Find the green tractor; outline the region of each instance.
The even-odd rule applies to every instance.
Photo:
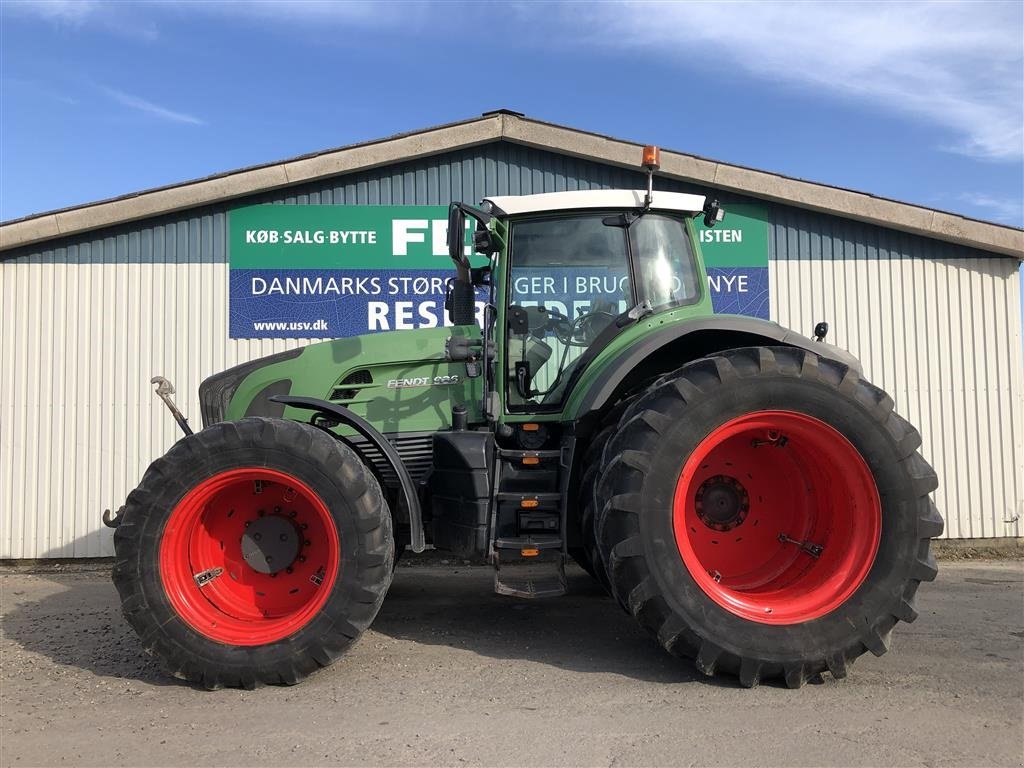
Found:
[[[724,216],[716,200],[651,190],[657,152],[649,147],[643,160],[649,174],[647,191],[603,190],[486,198],[479,207],[451,204],[447,247],[455,267],[446,297],[447,327],[379,333],[317,343],[240,365],[205,380],[198,389],[204,429],[194,434],[160,387],[186,435],[151,465],[116,517],[114,578],[127,620],[173,675],[209,688],[295,682],[336,660],[369,627],[385,598],[399,553],[434,547],[493,567],[496,592],[526,599],[564,595],[566,560],[573,558],[671,654],[692,659],[701,673],[734,675],[744,687],[775,679],[795,688],[825,672],[842,679],[857,656],[885,653],[895,623],[914,621],[917,585],[937,576],[929,542],[944,526],[929,496],[938,478],[918,452],[922,440],[885,393],[865,380],[856,358],[823,341],[828,326],[819,323],[813,340],[764,320],[713,313],[694,219],[712,226]],[[582,280],[571,304],[536,299],[563,280]]]

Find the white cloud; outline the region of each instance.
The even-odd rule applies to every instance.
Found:
[[[144,99],[107,86],[99,86],[102,91],[115,101],[127,107],[160,119],[172,122],[195,125],[205,125],[205,121],[195,116],[185,113],[172,110]]]
[[[968,2],[646,2],[627,0],[583,4],[566,0],[555,3],[510,2],[503,7],[520,24],[560,46],[575,44],[592,55],[611,48],[629,52],[634,59],[669,60],[705,68],[710,78],[737,70],[757,80],[799,87],[809,93],[855,101],[945,128],[951,137],[943,149],[982,159],[1019,162],[1024,156],[1024,6],[1017,0],[975,0]],[[4,2],[2,6],[67,25],[98,24],[113,30],[155,38],[161,18],[201,14],[222,17],[233,22],[313,29],[421,26],[426,40],[442,39],[453,18],[489,14],[474,5],[444,3],[295,0],[245,0],[210,2],[163,0],[140,4],[91,0],[43,2]],[[666,97],[685,99],[683,87]]]
[[[822,94],[850,98],[921,118],[951,130],[958,138],[945,149],[984,159],[1019,160],[1024,154],[1024,41],[1020,2],[925,3],[803,2],[777,3],[601,3],[565,6],[561,24],[573,23],[588,39],[585,44],[624,48],[643,55],[706,65],[711,75],[738,67],[755,78],[805,87]]]
[[[71,106],[76,106],[80,103],[78,99],[60,90],[52,88],[35,79],[30,79],[14,76],[4,75],[0,83],[5,88],[15,88],[31,95],[55,101]]]
[[[429,6],[425,0],[407,0],[403,2],[374,2],[370,0],[201,0],[149,0],[145,2],[125,2],[117,0],[3,0],[3,10],[65,26],[81,27],[88,24],[126,35],[139,35],[147,39],[157,38],[159,22],[170,17],[202,14],[234,20],[280,25],[299,24],[309,26],[394,26],[426,17]],[[443,7],[437,6],[435,16],[443,16]]]
[[[244,0],[205,2],[188,2],[181,0],[160,0],[164,8],[176,8],[190,13],[199,12],[260,21],[271,21],[276,24],[289,23],[359,25],[385,26],[400,23],[409,19],[410,13],[417,16],[429,6],[424,2],[413,1],[397,2],[374,2],[367,0]]]
[[[1012,199],[998,198],[982,192],[965,192],[958,196],[959,200],[983,211],[996,221],[1019,226],[1024,225],[1024,200],[1018,199]]]
[[[78,26],[94,15],[100,7],[100,3],[93,0],[7,0],[4,4],[4,10],[26,16],[35,16],[53,22]]]
[[[99,28],[123,37],[153,41],[159,36],[156,24],[146,16],[146,6],[125,2],[112,2],[108,0],[0,0],[0,11],[24,18],[36,19],[53,24],[61,28],[79,29],[88,26]]]

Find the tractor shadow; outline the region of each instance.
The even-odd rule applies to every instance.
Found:
[[[61,565],[4,569],[0,575],[0,609],[2,613],[3,645],[15,644],[25,651],[46,657],[58,665],[79,668],[100,677],[142,682],[158,686],[187,685],[164,672],[157,660],[145,653],[137,636],[122,616],[118,596],[110,577],[111,563],[106,560],[87,564]],[[5,667],[3,676],[19,674],[14,663],[11,669]]]
[[[670,656],[577,565],[567,566],[568,594],[558,598],[527,600],[498,595],[493,592],[493,571],[489,567],[469,566],[419,565],[417,556],[409,554],[400,566],[371,631],[399,640],[465,650],[500,661],[523,660],[577,672],[619,675],[639,681],[673,684],[696,682],[716,686],[735,687],[730,681],[703,676],[690,662]]]
[[[528,601],[493,594],[493,572],[489,567],[440,565],[436,555],[424,562],[410,554],[399,568],[378,616],[368,632],[418,644],[456,648],[498,661],[521,660],[576,672],[610,674],[645,682],[686,683],[733,687],[731,680],[703,677],[690,662],[669,656],[587,574],[574,565],[567,569],[569,593],[562,598]],[[30,569],[6,568],[0,571],[0,609],[5,649],[18,653],[10,644],[60,665],[84,670],[98,677],[140,682],[157,686],[189,686],[165,673],[156,659],[146,654],[133,630],[122,617],[118,595],[110,579],[110,561],[85,564],[41,566]]]

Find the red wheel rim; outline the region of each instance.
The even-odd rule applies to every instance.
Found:
[[[252,646],[270,643],[286,638],[305,626],[318,614],[331,591],[340,567],[339,537],[333,518],[320,497],[300,480],[284,472],[263,468],[241,468],[218,473],[192,488],[175,507],[165,527],[160,547],[160,574],[164,589],[175,611],[193,629],[212,640],[231,645]]]
[[[881,530],[881,507],[874,478],[860,453],[840,432],[816,418],[790,411],[759,411],[729,420],[703,439],[682,467],[673,502],[674,535],[682,560],[701,589],[720,606],[739,617],[767,624],[794,624],[822,617],[844,603],[864,581],[873,564],[878,548]]]

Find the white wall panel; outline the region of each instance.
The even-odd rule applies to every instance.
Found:
[[[150,263],[105,264],[3,263],[0,267],[4,327],[0,348],[0,558],[105,556],[111,554],[110,532],[99,523],[104,508],[118,508],[152,459],[166,451],[180,434],[148,382],[153,374],[167,375],[179,389],[178,403],[196,426],[200,422],[196,391],[202,378],[237,363],[303,342],[228,341],[227,337],[226,264]]]

